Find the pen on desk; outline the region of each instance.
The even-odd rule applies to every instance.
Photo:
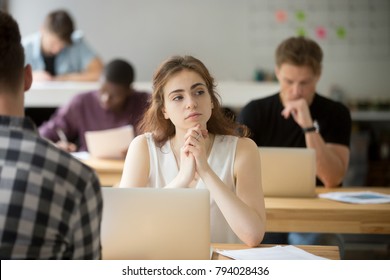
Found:
[[[60,140],[61,141],[65,143],[68,143],[68,140],[63,130],[59,129],[56,130],[58,136]]]

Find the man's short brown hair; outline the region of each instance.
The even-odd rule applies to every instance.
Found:
[[[285,40],[277,47],[275,55],[276,59],[276,65],[280,68],[282,64],[287,63],[298,66],[309,66],[313,71],[317,75],[321,73],[323,54],[321,47],[314,41],[308,38],[303,37],[291,37]]]
[[[71,36],[74,30],[74,24],[72,19],[68,12],[64,10],[57,10],[48,14],[46,18],[44,23],[44,27],[49,31],[53,33],[59,37],[60,39],[68,44],[72,44]]]

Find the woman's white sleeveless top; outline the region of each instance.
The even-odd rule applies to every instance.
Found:
[[[151,133],[145,133],[149,149],[150,159],[149,187],[162,188],[172,181],[178,173],[178,168],[175,157],[170,145],[170,141],[168,141],[160,148],[156,146]],[[235,183],[233,175],[233,168],[238,137],[234,136],[220,135],[216,135],[208,158],[208,162],[212,169],[232,192],[236,193]],[[242,243],[236,235],[231,229],[213,198],[210,198],[211,239],[211,243]],[[207,188],[200,178],[194,188]]]

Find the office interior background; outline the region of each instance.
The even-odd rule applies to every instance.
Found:
[[[353,121],[350,168],[344,186],[390,186],[390,87],[388,83],[390,64],[390,0],[382,0],[211,0],[205,1],[183,0],[115,0],[111,1],[95,0],[0,0],[0,5],[6,8],[18,21],[23,36],[38,31],[46,14],[54,9],[65,8],[71,13],[78,29],[83,31],[89,44],[93,47],[105,62],[120,56],[130,61],[136,67],[136,81],[151,81],[154,70],[164,59],[174,54],[191,54],[203,60],[218,81],[246,81],[260,83],[267,81],[275,82],[273,73],[275,48],[282,40],[290,36],[303,35],[315,39],[324,50],[323,73],[317,89],[319,93],[345,103],[351,110]],[[368,244],[381,250],[389,242],[378,245]],[[244,96],[245,91],[236,93]]]
[[[191,0],[117,0],[111,1],[79,0],[1,0],[11,14],[18,20],[23,36],[38,31],[46,14],[53,9],[66,8],[74,18],[77,28],[84,32],[87,40],[99,54],[104,62],[117,57],[128,59],[136,67],[136,81],[150,81],[154,71],[161,61],[173,54],[191,54],[203,60],[218,81],[274,81],[274,51],[279,42],[290,36],[303,35],[315,39],[324,50],[323,72],[318,87],[318,92],[347,104],[351,109],[354,122],[351,146],[351,165],[344,185],[377,185],[390,186],[390,98],[388,80],[390,61],[390,0],[246,0],[242,1],[226,0],[195,1]]]

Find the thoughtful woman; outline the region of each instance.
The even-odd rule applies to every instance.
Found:
[[[214,80],[203,63],[192,56],[175,56],[164,62],[157,70],[153,78],[153,93],[151,103],[141,125],[141,129],[144,133],[133,140],[129,147],[121,180],[120,187],[186,188],[208,188],[211,198],[211,243],[244,243],[250,246],[256,246],[261,242],[265,231],[265,214],[264,199],[261,186],[260,159],[257,145],[248,138],[239,136],[247,131],[224,115],[215,90]]]

